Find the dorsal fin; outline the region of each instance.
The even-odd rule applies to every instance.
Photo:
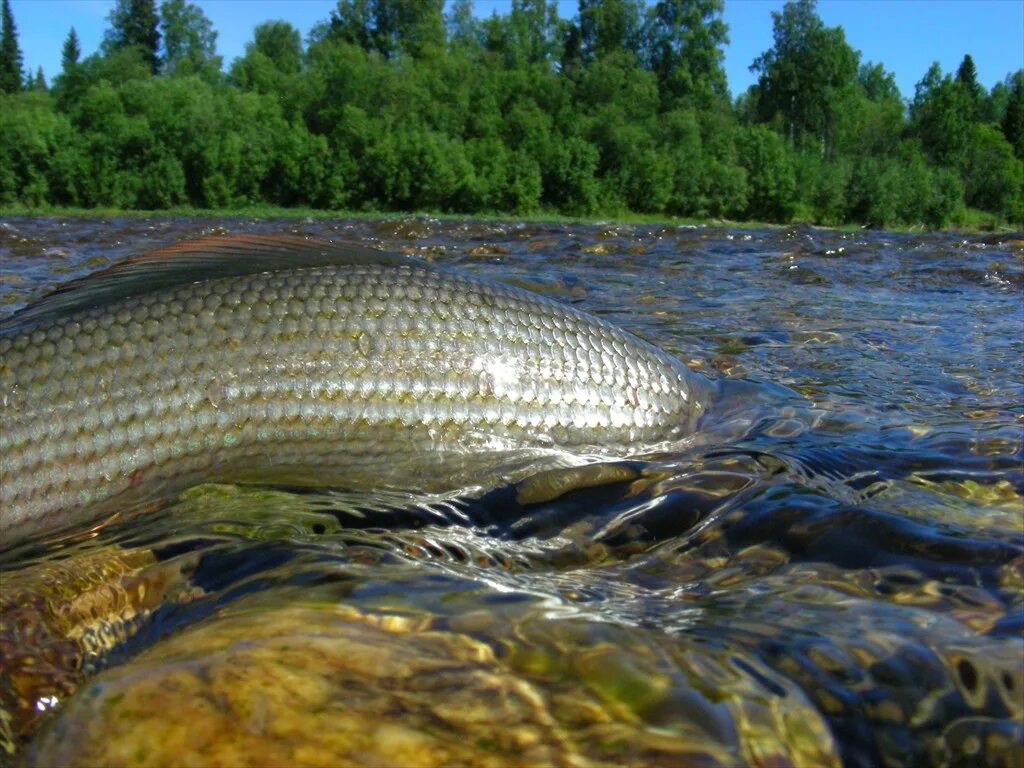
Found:
[[[53,292],[6,318],[0,320],[0,334],[22,331],[44,321],[58,320],[77,312],[130,297],[208,279],[273,271],[300,267],[423,263],[412,258],[375,250],[354,244],[290,235],[234,235],[230,236],[210,236],[175,244],[118,262],[110,267],[63,284]]]

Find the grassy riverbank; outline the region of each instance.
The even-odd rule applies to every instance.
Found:
[[[745,229],[779,228],[808,224],[814,226],[813,222],[797,220],[784,224],[755,221],[736,221],[718,218],[696,218],[617,211],[603,215],[569,216],[550,211],[542,211],[524,215],[493,213],[462,214],[431,212],[325,210],[305,207],[285,207],[262,205],[220,209],[181,207],[164,210],[128,210],[113,208],[86,208],[47,206],[39,207],[18,206],[0,207],[0,219],[16,216],[76,217],[89,218],[150,218],[155,217],[244,218],[389,220],[418,217],[450,220],[548,223],[699,226]],[[949,226],[940,231],[975,233],[1020,231],[1017,227],[984,211],[969,209],[959,224]],[[920,224],[911,226],[886,226],[886,231],[903,232],[918,232],[931,229]],[[822,228],[840,231],[856,231],[867,227],[854,223]]]

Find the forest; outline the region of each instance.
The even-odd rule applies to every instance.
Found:
[[[117,0],[100,51],[84,57],[75,31],[67,31],[60,71],[49,84],[41,71],[25,73],[9,0],[3,0],[0,39],[0,206],[11,208],[236,209],[264,205],[343,211],[419,211],[461,214],[608,216],[640,214],[691,218],[938,228],[987,221],[990,226],[1024,224],[1024,69],[985,91],[968,54],[954,73],[932,65],[906,98],[882,63],[864,61],[840,27],[825,26],[813,0],[793,0],[771,16],[774,44],[750,64],[758,82],[736,98],[729,92],[722,63],[728,31],[722,19],[723,0],[581,0],[574,18],[560,18],[551,0],[512,0],[508,12],[478,19],[469,0],[342,0],[306,37],[284,20],[260,23],[242,56],[226,66],[216,52],[217,34],[199,6],[184,0]]]

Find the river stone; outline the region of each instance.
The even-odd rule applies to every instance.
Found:
[[[340,766],[730,766],[738,764],[794,764],[809,758],[817,765],[838,765],[837,753],[820,718],[796,697],[765,702],[745,690],[734,669],[727,674],[737,687],[732,694],[723,688],[722,665],[707,659],[674,659],[687,671],[664,674],[649,649],[598,640],[591,649],[565,647],[595,635],[585,622],[567,636],[540,621],[524,631],[530,649],[484,642],[471,635],[439,629],[431,615],[362,613],[351,606],[297,601],[272,607],[260,596],[229,606],[212,619],[148,648],[130,662],[100,674],[65,704],[26,752],[28,765],[179,766],[309,765]],[[489,636],[498,629],[481,617],[476,632]],[[707,686],[687,683],[690,675],[705,675]]]

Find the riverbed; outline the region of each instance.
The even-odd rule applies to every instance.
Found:
[[[425,504],[393,492],[372,496],[269,486],[206,484],[164,500],[145,515],[113,520],[85,532],[0,548],[0,763],[101,765],[246,764],[474,766],[1021,765],[1024,750],[1024,234],[956,234],[439,220],[423,217],[378,220],[12,217],[0,222],[0,317],[74,277],[171,242],[215,233],[294,233],[363,242],[517,285],[596,314],[658,345],[721,385],[704,433],[677,450],[602,463],[551,493],[550,476]]]

